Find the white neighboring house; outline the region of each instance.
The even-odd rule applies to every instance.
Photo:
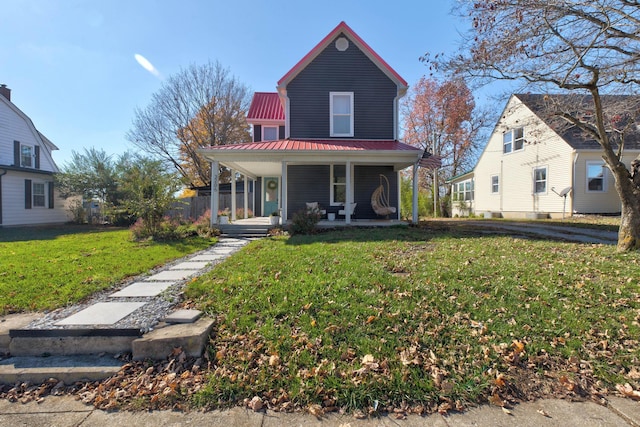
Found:
[[[70,220],[69,213],[65,207],[65,200],[61,198],[54,189],[54,175],[58,169],[52,157],[52,151],[59,149],[35,128],[30,118],[11,102],[11,90],[4,85],[0,85],[0,227],[5,226],[38,225],[62,223]]]
[[[521,218],[558,218],[575,214],[615,214],[621,211],[620,199],[614,187],[613,176],[602,159],[602,149],[596,141],[586,139],[576,130],[546,119],[543,113],[545,95],[525,94],[514,94],[510,98],[490,137],[488,142],[473,171],[460,175],[449,180],[452,186],[452,216],[467,216],[471,213],[488,217]],[[626,136],[623,162],[628,166],[640,153],[640,133],[637,129]]]

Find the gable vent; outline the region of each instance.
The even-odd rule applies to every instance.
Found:
[[[337,39],[335,43],[335,46],[338,51],[345,51],[348,49],[349,45],[349,41],[344,37],[341,37]]]

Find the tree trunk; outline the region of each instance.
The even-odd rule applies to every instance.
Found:
[[[636,178],[636,172],[632,168],[631,175],[623,164],[619,163],[612,169],[615,179],[615,184],[617,192],[621,200],[621,219],[618,237],[617,251],[622,252],[640,249],[640,188],[635,184]]]

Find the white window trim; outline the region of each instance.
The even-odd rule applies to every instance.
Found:
[[[514,152],[524,150],[525,143],[524,132],[524,127],[517,127],[509,130],[502,134],[503,141],[502,139],[503,154],[510,154]],[[515,148],[516,146],[515,130],[522,129],[522,147],[517,149]],[[511,148],[509,151],[505,151],[505,147],[504,136],[508,134],[512,135],[511,136],[511,142],[510,140]]]
[[[453,195],[454,201],[459,202],[473,202],[475,198],[475,180],[472,178],[461,181],[454,184],[454,188]],[[469,189],[467,189],[467,184],[469,184]]]
[[[534,167],[532,171],[532,176],[533,186],[532,191],[534,195],[544,195],[548,194],[549,184],[549,173],[548,166],[542,166],[538,167]],[[545,191],[543,192],[536,192],[536,171],[542,169],[546,170],[545,171]]]
[[[34,168],[35,166],[35,149],[34,145],[20,143],[20,165],[21,167]],[[23,164],[23,158],[22,153],[23,147],[27,147],[30,148],[31,156],[30,154],[31,159],[31,163],[32,164],[28,165]]]
[[[500,192],[500,176],[497,174],[495,174],[490,176],[490,190],[491,194],[499,194]],[[493,178],[497,178],[497,189],[495,192],[494,189]]]
[[[279,126],[277,125],[262,125],[261,130],[261,141],[266,141],[265,136],[265,129],[268,128],[275,128],[276,133],[276,137],[275,140],[278,140],[279,138]]]
[[[32,181],[31,186],[31,205],[33,209],[44,209],[48,207],[48,183],[43,181]],[[43,205],[40,206],[35,203],[36,194],[35,189],[36,185],[40,184],[43,188]]]
[[[330,115],[329,119],[330,123],[330,137],[354,137],[354,92],[330,92]],[[344,133],[340,134],[338,133],[334,133],[334,121],[333,104],[334,96],[339,95],[343,96],[346,95],[350,97],[350,115],[349,113],[350,121],[350,129],[349,133]]]
[[[585,174],[585,191],[588,193],[606,193],[608,190],[608,186],[607,171],[608,169],[603,161],[592,160],[594,161],[586,161]],[[589,173],[588,175],[590,165],[593,166],[597,165],[602,167],[603,171],[603,190],[590,190],[589,187]]]

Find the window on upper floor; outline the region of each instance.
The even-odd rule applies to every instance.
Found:
[[[586,161],[586,184],[587,192],[607,192],[606,182],[605,165],[603,161]]]
[[[354,134],[354,123],[353,116],[354,96],[353,92],[330,92],[330,137],[352,137]]]
[[[262,141],[273,141],[278,140],[278,126],[262,126]]]
[[[33,146],[22,144],[20,144],[20,167],[26,167],[30,168],[34,166],[34,162],[33,160],[34,154],[34,150]]]
[[[491,176],[491,193],[499,193],[499,177],[498,175],[495,175]]]
[[[534,194],[543,194],[547,192],[547,166],[543,167],[535,168],[533,172],[533,176],[534,184],[533,188]]]
[[[524,149],[524,128],[520,127],[508,131],[503,134],[503,153],[505,154]]]

